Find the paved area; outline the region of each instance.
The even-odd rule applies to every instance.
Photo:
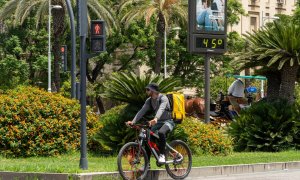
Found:
[[[266,172],[252,173],[238,174],[222,175],[216,176],[196,177],[189,177],[185,179],[188,180],[233,180],[299,180],[300,178],[300,169],[298,170],[290,170],[272,171]]]
[[[212,166],[193,168],[192,169],[187,179],[188,180],[300,180],[300,161],[296,161],[294,162],[282,162],[270,163],[248,164],[236,165],[216,166]],[[71,179],[76,180],[120,180],[119,172],[104,172],[84,173],[74,174],[52,173],[9,172],[0,172],[0,180],[16,180],[14,179],[23,180],[29,180],[33,179],[42,180],[67,180]],[[165,169],[159,170],[153,170],[149,171],[147,176],[145,180],[170,180],[171,178],[167,173]]]

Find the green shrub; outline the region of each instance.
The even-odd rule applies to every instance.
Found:
[[[211,90],[211,98],[214,100],[216,100],[219,93],[219,92],[226,93],[229,86],[234,80],[235,79],[231,77],[221,76],[216,76],[212,78],[211,83],[210,92]]]
[[[2,60],[0,60],[0,89],[4,90],[9,89],[11,89],[17,86],[18,85],[23,85],[28,83],[29,75],[29,67],[27,63],[25,61],[19,60],[11,56],[8,56],[8,57]]]
[[[0,133],[1,139],[0,146],[0,150],[3,155],[14,157],[43,156],[54,155],[64,153],[78,148],[80,141],[80,105],[77,101],[68,99],[61,96],[61,95],[49,93],[36,88],[23,86],[15,89],[7,91],[6,94],[0,94]],[[87,117],[88,137],[91,137],[95,131],[97,118],[89,109],[87,112]]]
[[[234,142],[235,150],[240,151],[266,151],[275,152],[284,150],[295,147],[295,143],[294,138],[299,130],[299,124],[297,128],[297,123],[299,123],[299,109],[294,105],[290,105],[287,101],[281,100],[277,100],[273,102],[260,102],[255,104],[248,109],[242,112],[239,118],[237,118],[237,121],[231,123],[229,129],[229,134],[234,138]]]
[[[134,136],[136,131],[127,127],[126,128],[125,122],[133,119],[134,116],[138,109],[134,108],[129,107],[131,106],[125,105],[121,105],[113,108],[109,110],[104,114],[100,116],[100,121],[101,127],[97,133],[96,134],[94,139],[98,141],[101,146],[102,146],[108,151],[118,152],[121,147],[126,143],[134,140],[135,136]]]
[[[186,141],[194,153],[199,154],[199,153],[214,154],[223,154],[225,155],[231,153],[232,151],[231,139],[222,134],[222,132],[210,124],[204,124],[196,119],[190,118],[186,118],[182,124],[176,126],[176,127],[172,133],[170,133],[168,140],[179,139]],[[99,143],[106,150],[114,152],[118,152],[121,147],[126,143],[135,140],[137,135],[136,130],[126,127],[125,122],[132,119],[139,108],[132,108],[132,106],[125,105],[121,105],[111,109],[101,116],[101,127],[96,134],[95,138]]]
[[[222,133],[223,132],[211,124],[205,124],[194,118],[189,117],[184,119],[182,124],[178,124],[170,135],[169,139],[171,140],[176,139],[180,139],[186,142],[192,150],[194,154],[201,154],[222,155],[226,155],[232,153],[232,140],[228,137]]]

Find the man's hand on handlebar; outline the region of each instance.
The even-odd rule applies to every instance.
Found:
[[[154,126],[157,122],[157,118],[153,118],[155,119],[149,121],[149,125],[150,127]]]
[[[133,122],[132,121],[128,121],[124,123],[128,126],[132,126],[133,124]]]

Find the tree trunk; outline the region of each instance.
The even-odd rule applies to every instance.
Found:
[[[63,7],[62,9],[52,9],[52,13],[53,21],[52,20],[53,25],[54,41],[52,47],[53,52],[54,56],[54,82],[57,92],[61,91],[60,90],[60,65],[61,59],[60,48],[61,44],[62,36],[64,32],[64,27],[65,29],[64,23],[65,11],[63,3],[61,0],[55,0],[57,1],[52,1],[52,4],[55,5],[59,5]]]
[[[155,62],[154,73],[156,74],[160,74],[161,70],[161,65],[162,49],[162,40],[161,38],[163,37],[157,37],[155,41],[155,53],[156,51]]]
[[[156,30],[158,32],[158,36],[156,37],[155,44],[155,50],[156,54],[155,61],[155,65],[154,70],[155,74],[160,74],[161,69],[162,53],[163,46],[164,32],[166,27],[164,15],[160,12],[159,14],[159,18],[157,23]]]
[[[245,87],[249,87],[251,83],[250,84],[250,79],[245,79]],[[246,68],[245,71],[245,76],[250,76],[250,68]]]
[[[283,98],[288,100],[289,103],[293,103],[295,99],[294,93],[295,85],[296,80],[299,67],[299,65],[295,63],[294,66],[290,66],[289,63],[285,63],[280,72],[281,74],[281,81],[279,93],[279,97]]]
[[[100,114],[104,114],[105,112],[105,110],[103,102],[100,96],[96,96],[96,100],[98,108],[100,112]]]
[[[279,96],[280,85],[281,83],[280,73],[278,72],[268,71],[270,72],[267,72],[265,76],[266,76],[268,81],[267,84],[267,100],[269,101],[275,99],[277,99]]]

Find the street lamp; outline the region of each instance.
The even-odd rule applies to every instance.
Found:
[[[51,10],[54,9],[62,9],[62,6],[58,5],[51,5],[51,0],[49,0],[49,6],[48,11],[49,9],[48,24],[48,92],[51,92]]]
[[[167,50],[166,46],[167,42],[167,28],[165,28],[164,35],[164,78],[168,77],[167,76],[167,66],[166,62],[167,56],[166,58]],[[179,27],[175,27],[170,30],[175,30],[176,32],[176,34],[175,39],[179,39],[178,33],[179,35],[179,30],[181,30],[181,28]]]
[[[264,16],[263,12],[262,10],[261,19],[261,27],[265,26],[264,25],[264,21],[267,19],[271,19],[275,20],[280,19],[278,16],[274,16],[272,17],[268,16]]]

